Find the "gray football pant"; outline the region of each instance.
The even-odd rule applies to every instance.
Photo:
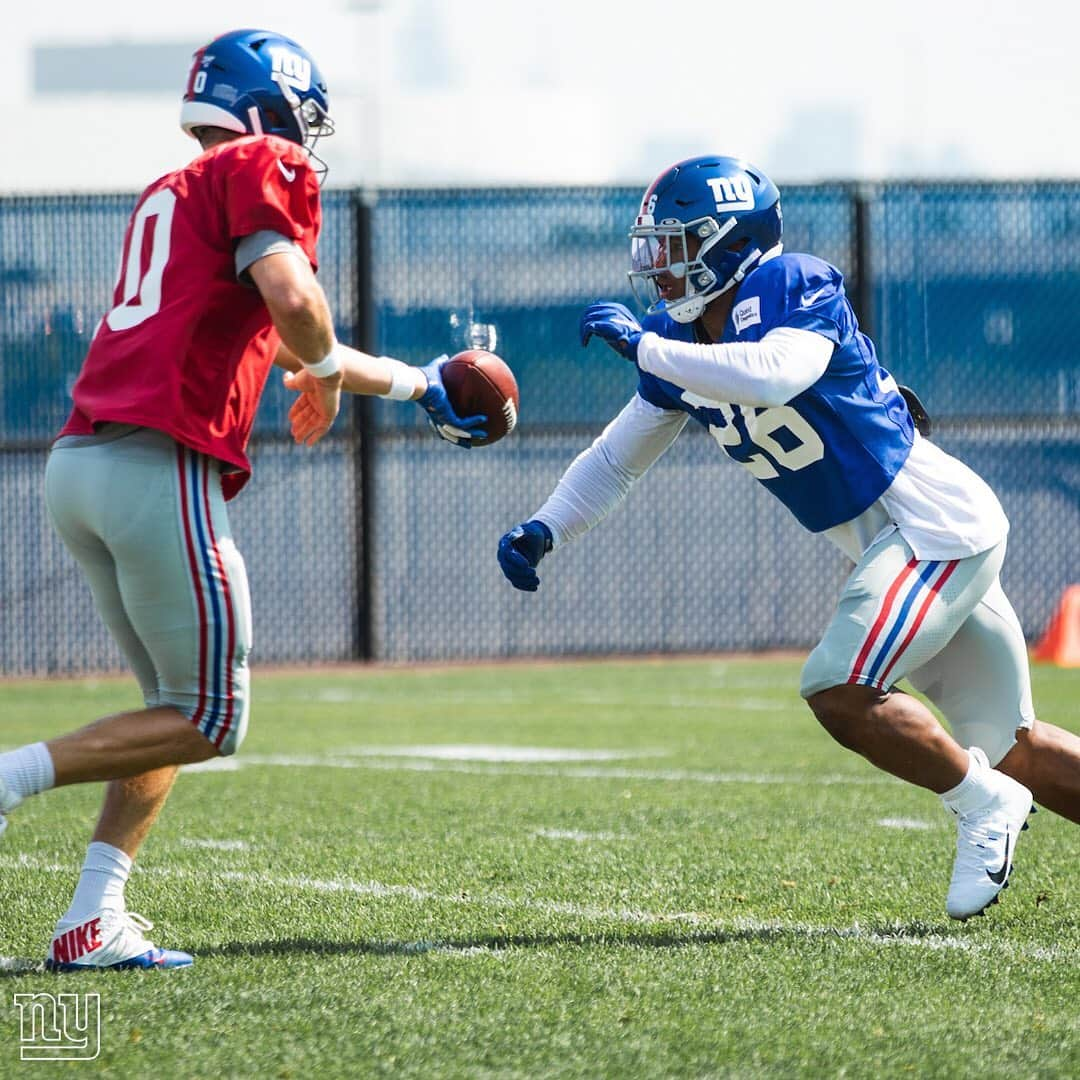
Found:
[[[1016,730],[1031,727],[1034,719],[1026,643],[1019,622],[997,578],[1005,554],[1005,542],[977,555],[955,560],[918,560],[896,530],[869,547],[846,581],[831,623],[803,669],[801,693],[805,697],[836,685],[859,684],[888,689],[905,677],[941,711],[960,745],[981,747],[994,765],[1013,747]]]
[[[53,523],[89,584],[98,611],[130,663],[148,706],[171,705],[184,713],[223,754],[235,753],[246,732],[249,708],[250,601],[245,566],[232,538],[220,482],[220,464],[150,429],[108,424],[101,435],[62,439],[51,452],[46,471],[46,501]]]

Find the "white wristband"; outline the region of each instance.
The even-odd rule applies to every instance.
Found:
[[[325,378],[339,373],[344,367],[337,341],[324,359],[314,364],[303,363],[305,370],[317,378]]]
[[[415,368],[400,361],[387,357],[380,357],[391,365],[391,385],[389,390],[380,396],[387,399],[398,401],[407,401],[413,398],[416,388]]]

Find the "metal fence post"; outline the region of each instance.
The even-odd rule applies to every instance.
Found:
[[[852,189],[852,204],[854,232],[854,269],[855,286],[851,298],[862,332],[873,339],[876,328],[873,291],[874,287],[871,254],[871,208],[877,194],[873,185],[859,184]]]
[[[375,654],[374,623],[374,538],[376,429],[373,399],[367,395],[352,395],[350,449],[353,458],[356,609],[354,616],[354,654],[357,660],[372,660]],[[356,302],[354,317],[355,347],[373,354],[377,354],[377,320],[375,306],[372,262],[374,241],[373,224],[375,198],[371,192],[360,190],[354,195]]]

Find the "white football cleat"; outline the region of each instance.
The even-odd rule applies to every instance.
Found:
[[[990,905],[997,902],[998,895],[1008,884],[1016,843],[1020,833],[1028,827],[1026,819],[1032,811],[1033,794],[1023,785],[1005,774],[992,769],[982,751],[973,748],[971,752],[983,769],[986,781],[993,791],[989,799],[983,806],[960,813],[954,810],[958,819],[957,852],[946,904],[947,913],[951,918],[963,920],[982,913]]]
[[[154,926],[150,921],[134,913],[105,908],[78,924],[61,922],[57,924],[46,961],[47,970],[61,972],[92,969],[173,968],[191,966],[194,957],[184,952],[160,949],[144,936]]]

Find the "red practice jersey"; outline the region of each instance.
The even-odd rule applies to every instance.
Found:
[[[74,409],[61,435],[86,435],[105,422],[129,423],[160,430],[186,446],[227,463],[223,484],[227,499],[236,494],[251,475],[246,451],[255,413],[280,340],[259,292],[237,280],[234,251],[240,238],[269,229],[296,241],[315,268],[317,239],[321,223],[318,182],[301,146],[274,136],[248,136],[222,143],[150,185],[139,199],[126,232],[113,305],[100,324],[73,389]]]

